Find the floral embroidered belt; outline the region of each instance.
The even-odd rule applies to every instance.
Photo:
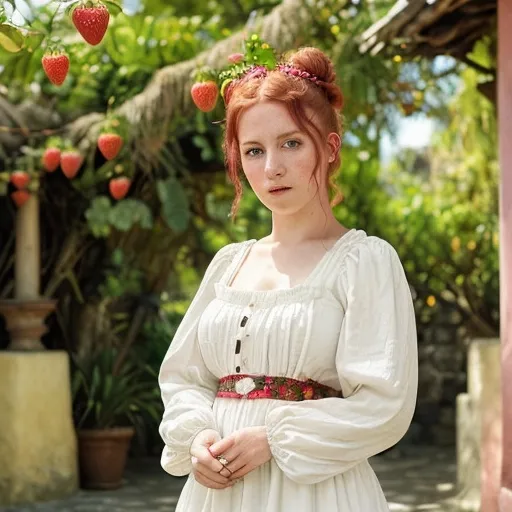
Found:
[[[285,377],[259,376],[255,376],[243,374],[235,374],[226,376],[220,379],[217,393],[217,397],[224,398],[233,398],[258,399],[262,398],[295,401],[312,400],[331,397],[343,398],[342,392],[328,386],[319,383],[310,379],[303,381]]]

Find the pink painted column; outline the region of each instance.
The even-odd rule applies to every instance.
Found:
[[[499,151],[501,172],[500,189],[500,284],[501,318],[500,335],[502,346],[502,391],[503,423],[501,487],[499,495],[499,512],[512,512],[512,506],[512,146],[511,142],[512,132],[512,2],[508,0],[498,0],[498,85]]]

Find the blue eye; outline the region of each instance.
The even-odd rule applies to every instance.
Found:
[[[286,144],[292,144],[291,146],[287,146],[291,149],[294,149],[299,147],[301,144],[301,142],[297,140],[290,140],[285,143]]]
[[[252,148],[245,152],[246,155],[251,156],[256,156],[255,151],[262,151],[258,148]]]

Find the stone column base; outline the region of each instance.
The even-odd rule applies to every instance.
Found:
[[[479,421],[478,412],[475,402],[468,393],[464,393],[457,396],[456,408],[457,418],[456,430],[457,434],[457,478],[459,490],[456,500],[457,510],[468,512],[480,512],[481,495],[480,490],[481,471],[480,450],[480,429],[477,422]]]
[[[3,350],[0,354],[0,462],[0,506],[58,499],[71,495],[78,489],[78,472],[76,438],[72,414],[68,353],[61,351],[21,352]]]
[[[468,393],[457,396],[457,454],[459,495],[457,497],[458,510],[470,511],[497,512],[501,458],[501,400],[500,377],[501,372],[500,357],[501,346],[499,339],[476,339],[471,342],[468,355]]]

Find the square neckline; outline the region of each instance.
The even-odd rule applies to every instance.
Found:
[[[255,297],[261,297],[275,294],[292,295],[297,291],[307,288],[330,258],[337,248],[359,231],[355,228],[351,228],[340,237],[336,241],[322,256],[305,279],[301,282],[291,287],[283,288],[261,289],[254,289],[234,288],[231,284],[235,276],[240,270],[247,258],[253,245],[259,240],[251,239],[246,241],[238,257],[233,260],[233,266],[229,271],[226,279],[219,282],[225,290],[232,294],[241,295],[249,295]]]

